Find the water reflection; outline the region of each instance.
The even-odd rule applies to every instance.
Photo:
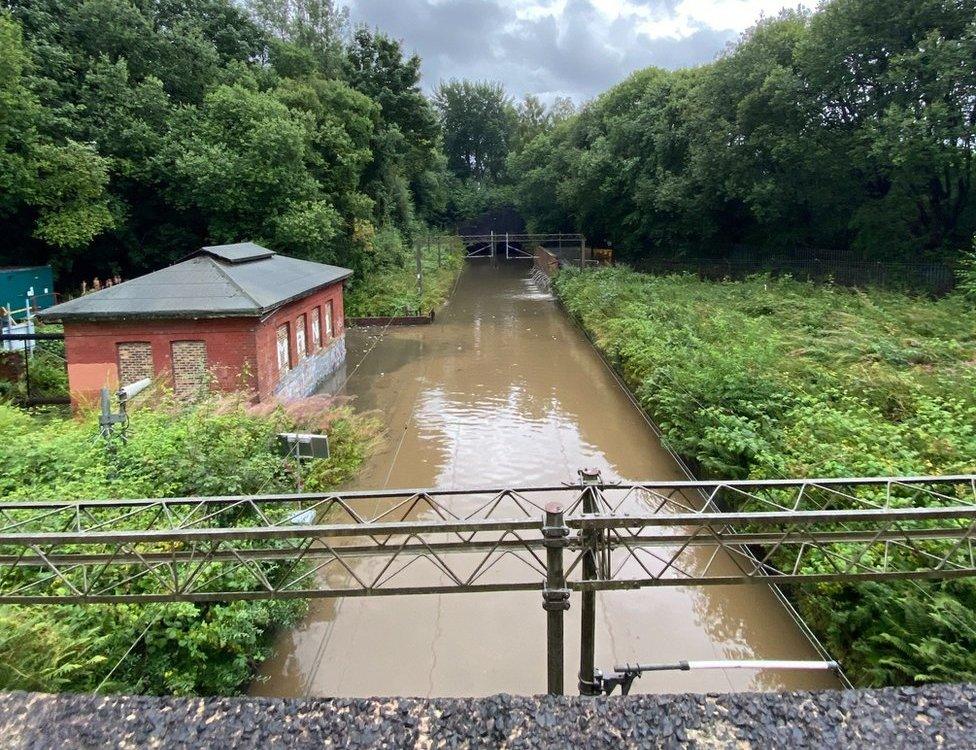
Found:
[[[432,326],[388,330],[377,343],[375,330],[347,332],[351,376],[345,388],[360,408],[380,410],[390,430],[385,448],[371,459],[356,482],[358,487],[464,487],[496,485],[554,485],[575,479],[578,467],[595,467],[608,479],[679,479],[679,470],[589,346],[551,300],[530,283],[526,264],[513,263],[494,268],[481,263],[466,268],[453,300]],[[497,692],[533,693],[545,691],[545,619],[538,593],[505,593],[314,601],[304,623],[279,638],[277,656],[266,663],[254,693],[272,695],[479,695]],[[625,661],[739,658],[817,658],[770,591],[757,587],[661,588],[598,594],[597,663],[606,667]],[[633,692],[832,687],[834,679],[822,673],[717,672],[654,673],[636,681]],[[567,618],[567,686],[572,687],[578,655],[578,598]],[[445,577],[438,570],[419,565],[403,573],[404,581],[432,582]],[[703,550],[685,563],[694,567],[734,565]],[[659,559],[641,557],[643,566],[664,565]],[[456,513],[472,500],[457,496]],[[635,496],[627,502],[646,503],[648,499]],[[364,572],[377,562],[363,560]]]

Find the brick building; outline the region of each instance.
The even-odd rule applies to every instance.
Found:
[[[259,399],[305,397],[344,363],[343,286],[351,270],[287,257],[250,243],[205,247],[182,262],[149,274],[50,308],[39,314],[39,319],[63,322],[70,391],[75,404],[93,400],[103,386],[114,388],[148,377],[167,379],[180,397],[211,387],[223,390],[249,389]]]

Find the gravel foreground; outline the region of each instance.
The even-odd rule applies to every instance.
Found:
[[[5,693],[0,698],[0,748],[187,748],[191,747],[442,748],[510,747],[515,748],[700,747],[707,748],[832,747],[973,747],[976,743],[976,684],[871,690],[713,695],[659,695],[590,699],[498,695],[479,699],[337,699],[191,698]]]

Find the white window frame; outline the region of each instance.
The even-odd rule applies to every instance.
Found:
[[[291,369],[290,356],[290,333],[287,322],[276,328],[276,343],[278,366],[279,373],[287,372]],[[284,337],[280,336],[283,329],[284,331]]]
[[[330,341],[334,337],[333,316],[333,303],[331,300],[326,303],[325,310],[325,329],[327,337]]]
[[[296,319],[296,352],[299,362],[308,356],[308,349],[306,337],[306,316],[303,314]]]
[[[315,307],[312,311],[311,316],[311,332],[312,346],[314,350],[320,349],[322,344],[321,329],[321,314],[319,308]]]

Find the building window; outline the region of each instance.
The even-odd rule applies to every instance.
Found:
[[[296,352],[298,360],[303,360],[307,355],[306,332],[306,317],[303,313],[296,321]]]
[[[312,310],[311,317],[311,340],[313,350],[318,350],[321,346],[321,324],[320,320],[321,316],[319,308],[317,307]]]
[[[206,343],[202,341],[176,341],[171,343],[174,393],[178,399],[188,399],[196,397],[206,390],[208,384],[207,371],[207,356]]]
[[[331,340],[334,336],[333,323],[333,303],[331,300],[326,304],[325,311],[325,330],[327,339]]]
[[[151,343],[145,342],[119,342],[117,346],[119,381],[122,386],[129,385],[145,378],[153,378],[154,372]]]
[[[288,325],[285,324],[278,327],[276,335],[277,345],[277,354],[278,368],[280,373],[286,373],[290,368],[290,355],[289,334]]]

